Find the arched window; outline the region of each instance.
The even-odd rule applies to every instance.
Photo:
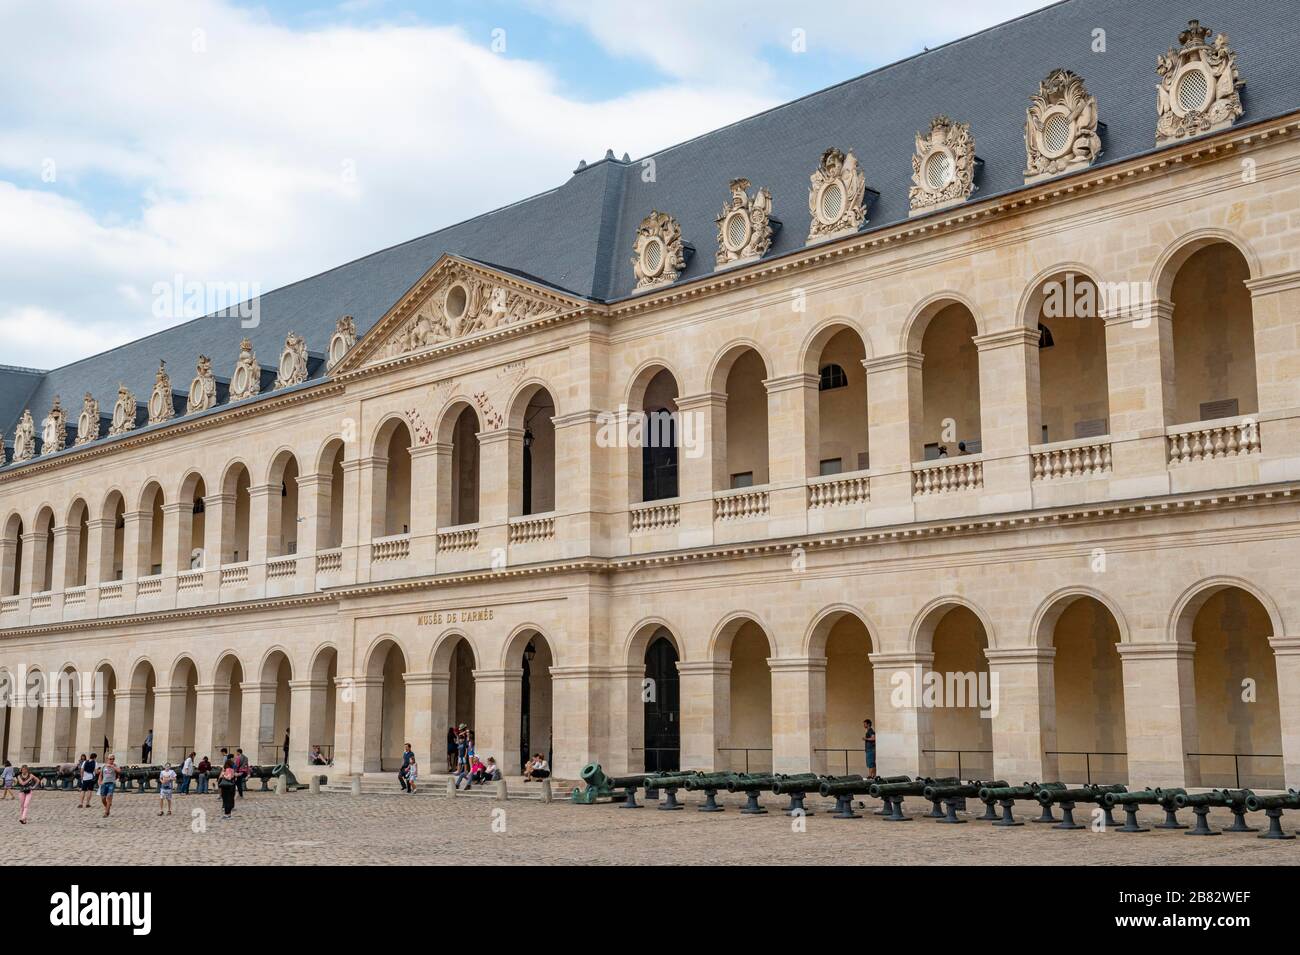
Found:
[[[819,392],[848,387],[848,377],[843,367],[837,364],[831,363],[822,366],[820,372]]]

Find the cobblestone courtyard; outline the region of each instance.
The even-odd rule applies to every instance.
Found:
[[[1054,830],[1040,824],[999,830],[979,822],[954,827],[919,818],[909,823],[888,823],[869,814],[858,820],[835,820],[820,809],[806,821],[806,832],[795,832],[785,815],[741,816],[737,798],[723,799],[727,812],[701,815],[692,804],[685,811],[624,810],[611,805],[576,806],[569,803],[424,796],[313,794],[304,791],[292,794],[253,793],[238,803],[232,821],[222,821],[216,796],[177,797],[175,816],[159,818],[154,795],[119,795],[109,820],[97,808],[77,810],[75,793],[37,792],[28,825],[19,826],[17,801],[0,803],[0,851],[4,864],[67,863],[87,859],[120,864],[446,864],[839,864],[1296,864],[1300,859],[1300,841],[1270,842],[1243,833],[1191,839],[1181,832],[1155,830],[1144,834]],[[1227,813],[1211,817],[1216,829],[1231,821]],[[1251,824],[1263,825],[1263,814],[1251,814]],[[1144,825],[1159,820],[1157,813],[1146,813]],[[1299,817],[1291,816],[1286,830],[1293,831]]]

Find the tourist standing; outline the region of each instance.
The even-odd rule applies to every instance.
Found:
[[[228,820],[231,816],[235,802],[238,774],[235,769],[233,758],[228,757],[218,779],[218,790],[220,795],[223,811],[222,818]]]
[[[121,770],[115,762],[115,756],[110,754],[105,764],[97,769],[97,777],[99,792],[104,809],[103,816],[107,818],[110,814],[116,783]]]
[[[197,767],[198,777],[198,782],[197,793],[202,794],[207,794],[209,790],[209,776],[212,766],[208,756],[205,755],[199,762]]]
[[[244,798],[247,778],[251,771],[250,767],[250,763],[247,757],[243,752],[242,748],[236,748],[236,753],[234,759],[234,767],[236,776],[237,790],[239,798]]]
[[[82,763],[79,784],[80,791],[79,802],[79,808],[90,808],[95,786],[97,763],[97,754],[92,753],[89,758]]]
[[[418,764],[413,751],[411,757],[406,769],[406,791],[411,794],[415,794],[418,777]]]
[[[876,734],[871,719],[865,719],[863,723],[864,729],[864,753],[867,770],[867,778],[872,778],[876,776]]]
[[[457,745],[457,735],[455,727],[449,726],[447,731],[446,746],[446,750],[447,772],[454,772],[456,767]]]
[[[149,764],[153,748],[153,730],[149,729],[145,739],[142,745],[142,763],[146,765]]]
[[[23,763],[15,781],[20,803],[20,823],[25,825],[33,792],[38,783],[37,777],[31,773],[27,765]]]
[[[290,734],[288,730],[286,730],[283,746],[283,762],[286,768],[289,762],[290,744]]]
[[[160,807],[158,815],[163,816],[165,807],[166,815],[172,815],[173,790],[177,779],[177,774],[170,763],[166,763],[159,776],[159,785]]]
[[[186,756],[181,769],[181,775],[178,793],[188,795],[195,768],[195,753],[191,752]]]
[[[408,770],[414,759],[414,754],[410,743],[405,743],[402,755],[402,760],[401,767],[398,774],[400,788],[404,791],[408,791]]]
[[[14,798],[13,790],[15,777],[15,772],[14,768],[9,760],[5,760],[3,764],[3,769],[0,773],[0,780],[2,780],[3,796],[0,798],[7,799],[5,800]]]

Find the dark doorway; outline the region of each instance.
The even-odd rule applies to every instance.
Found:
[[[675,416],[665,408],[646,413],[642,438],[643,442],[643,501],[651,501],[678,497],[678,453]]]
[[[667,637],[661,635],[653,639],[646,652],[645,663],[646,682],[643,694],[644,704],[645,772],[673,771],[680,769],[680,732],[678,654],[672,643]]]

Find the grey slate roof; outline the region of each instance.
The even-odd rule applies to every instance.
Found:
[[[630,263],[635,227],[653,208],[675,215],[695,250],[681,281],[712,272],[716,216],[727,198],[728,179],[742,175],[773,192],[773,216],[783,221],[768,257],[800,251],[809,228],[808,179],[825,147],[833,144],[856,153],[870,188],[878,192],[865,231],[906,220],[914,136],[939,112],[970,125],[983,166],[977,178],[976,200],[1023,187],[1023,125],[1028,99],[1051,68],[1066,67],[1083,76],[1106,126],[1099,166],[1153,151],[1156,114],[1156,57],[1170,48],[1190,18],[1229,36],[1243,80],[1244,125],[1300,110],[1300,77],[1294,45],[1300,34],[1300,3],[1290,0],[1067,0],[1052,6],[885,67],[654,154],[655,181],[642,181],[643,159],[625,163],[610,157],[582,168],[559,188],[382,251],[261,296],[259,327],[245,330],[235,318],[198,319],[47,373],[23,396],[30,374],[0,370],[0,424],[7,441],[25,405],[40,423],[57,393],[73,417],[87,389],[110,411],[121,380],[146,401],[159,357],[167,360],[177,393],[187,390],[197,354],[212,356],[218,377],[229,376],[241,337],[251,337],[263,366],[273,367],[290,329],[304,335],[312,352],[323,352],[338,316],[351,313],[363,335],[443,253],[455,253],[596,301],[614,301],[630,296],[634,279]],[[1106,52],[1092,52],[1095,29],[1105,30]]]

